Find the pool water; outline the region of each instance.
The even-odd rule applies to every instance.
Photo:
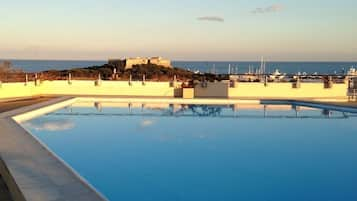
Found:
[[[79,102],[65,108],[23,123],[23,126],[38,138],[110,200],[155,200],[174,201],[178,200],[193,201],[202,200],[206,201],[235,200],[341,200],[357,200],[357,114],[287,105],[193,105],[114,103],[93,103]]]

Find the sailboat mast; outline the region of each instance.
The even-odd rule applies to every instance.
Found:
[[[261,60],[260,73],[263,74],[265,73],[264,66],[264,58],[262,55]]]

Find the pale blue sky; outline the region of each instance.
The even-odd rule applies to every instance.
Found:
[[[0,58],[35,59],[106,59],[110,57],[147,56],[159,55],[178,60],[258,60],[262,55],[271,60],[331,60],[348,61],[357,60],[357,10],[357,0],[279,0],[275,1],[265,0],[138,0],[71,0],[35,0],[31,1],[19,0],[1,0],[0,7]]]

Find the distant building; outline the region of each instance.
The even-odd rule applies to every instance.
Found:
[[[147,64],[149,63],[149,59],[148,58],[144,58],[138,57],[136,58],[131,58],[125,59],[125,69],[129,69],[133,67],[135,65],[140,65]]]
[[[153,57],[149,59],[149,63],[152,64],[154,64],[166,67],[171,67],[171,61],[167,59],[164,59],[160,57]]]
[[[125,69],[131,69],[133,66],[138,65],[153,64],[165,67],[171,68],[171,61],[167,59],[164,59],[160,57],[142,58],[144,57],[138,57],[134,58],[118,59],[110,59],[108,60],[108,64],[111,64],[116,66],[117,67],[121,67]]]

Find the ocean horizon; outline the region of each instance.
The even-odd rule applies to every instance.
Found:
[[[301,73],[305,72],[310,74],[314,73],[325,74],[345,73],[350,67],[357,67],[357,61],[317,61],[266,61],[266,73],[272,73],[277,69],[282,72],[292,74]],[[222,74],[224,73],[228,73],[229,65],[232,73],[245,73],[249,71],[250,68],[251,72],[260,67],[261,63],[260,61],[192,61],[174,60],[171,64],[175,67],[186,69],[193,71],[206,72],[213,72]],[[0,61],[10,61],[15,69],[20,69],[26,72],[37,72],[49,70],[61,70],[94,66],[99,66],[108,62],[105,60],[47,60],[15,59],[0,59]]]

